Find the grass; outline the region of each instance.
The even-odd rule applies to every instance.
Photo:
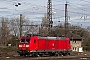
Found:
[[[5,56],[12,56],[16,54],[17,54],[17,48],[15,47],[6,47],[2,48],[4,47],[0,47],[0,57]]]
[[[17,51],[17,48],[15,47],[4,47],[6,48],[0,47],[0,51],[3,52],[10,52]]]

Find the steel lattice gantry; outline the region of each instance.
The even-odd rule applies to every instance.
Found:
[[[53,24],[52,17],[52,0],[48,0],[47,11],[47,18],[49,21],[49,30],[50,28],[49,33],[50,34],[51,33],[51,29]]]

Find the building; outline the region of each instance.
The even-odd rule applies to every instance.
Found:
[[[79,52],[79,48],[82,48],[82,39],[81,38],[77,39],[78,38],[72,38],[71,40],[70,38],[71,47],[72,45],[71,49],[72,51]]]

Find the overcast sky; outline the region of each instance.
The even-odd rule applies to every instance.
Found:
[[[37,21],[37,22],[41,21],[41,20],[45,13],[47,13],[47,1],[49,0],[0,0],[0,17],[6,17],[11,18],[15,16],[15,17],[18,16],[20,15],[18,14],[22,14],[24,15],[32,21]],[[68,18],[69,23],[77,25],[77,24],[80,25],[82,24],[82,26],[90,26],[90,1],[88,0],[52,0],[52,6],[53,10],[52,8],[53,12],[53,18],[54,24],[59,21],[62,22],[64,22],[64,15],[65,17],[64,10],[66,1],[67,1],[68,7],[68,14],[69,20]],[[21,5],[17,6],[19,7],[14,6],[18,4],[19,3],[21,3]]]

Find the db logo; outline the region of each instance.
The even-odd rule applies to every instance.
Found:
[[[54,46],[54,43],[51,45]]]

